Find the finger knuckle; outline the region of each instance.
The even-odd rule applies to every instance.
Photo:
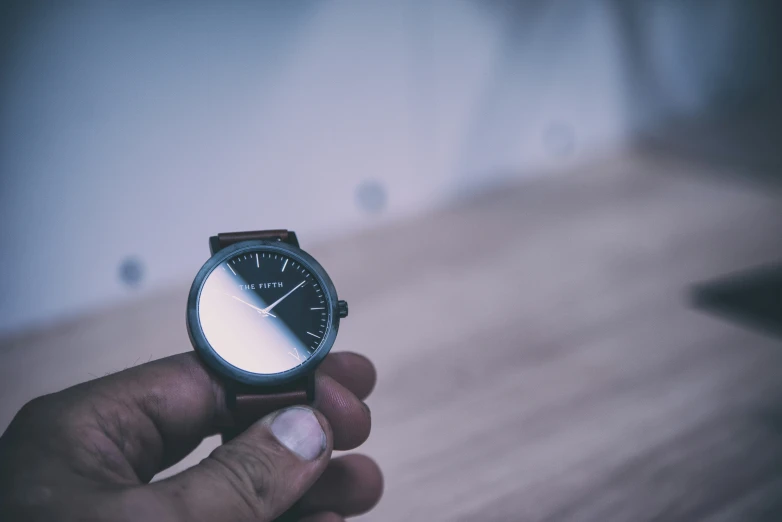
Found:
[[[49,409],[49,403],[51,399],[47,396],[43,396],[32,399],[22,406],[13,419],[12,426],[17,426],[21,424],[28,426],[33,426],[42,422],[45,418],[47,409]]]

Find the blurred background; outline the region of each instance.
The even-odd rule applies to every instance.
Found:
[[[775,1],[410,1],[182,2],[4,1],[0,7],[0,428],[30,398],[148,360],[191,349],[183,323],[187,289],[208,254],[207,237],[218,232],[272,228],[295,229],[304,247],[323,263],[352,309],[335,347],[368,354],[378,365],[380,382],[371,400],[374,433],[362,451],[378,459],[386,474],[386,496],[366,520],[778,520],[782,515],[782,267],[782,102],[782,10]],[[210,439],[169,474],[202,459],[218,442]]]

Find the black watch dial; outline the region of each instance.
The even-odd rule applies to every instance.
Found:
[[[331,323],[331,312],[321,283],[308,268],[296,260],[281,253],[261,250],[237,254],[216,266],[207,277],[202,287],[197,308],[200,325],[205,338],[217,354],[228,363],[244,371],[259,374],[272,374],[284,372],[301,365],[316,351],[327,334]]]

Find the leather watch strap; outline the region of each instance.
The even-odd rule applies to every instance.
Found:
[[[261,390],[247,387],[239,388],[230,385],[226,385],[226,402],[233,419],[234,425],[221,431],[224,443],[230,440],[259,419],[275,411],[292,406],[310,404],[314,399],[314,377],[310,376],[286,386],[265,390]]]
[[[297,405],[304,405],[310,403],[314,400],[314,376],[309,376],[305,378],[287,385],[271,388],[260,389],[241,385],[234,383],[226,383],[226,401],[234,422],[233,426],[223,429],[221,433],[224,442],[229,441],[259,419],[277,410]],[[242,241],[255,240],[276,240],[299,246],[295,231],[280,230],[268,230],[221,233],[210,238],[210,249],[213,254],[228,246]]]
[[[284,229],[276,229],[272,230],[248,231],[237,232],[220,233],[210,238],[210,249],[213,254],[222,249],[228,246],[242,241],[255,240],[263,240],[280,241],[288,243],[298,247],[299,245],[295,232]]]

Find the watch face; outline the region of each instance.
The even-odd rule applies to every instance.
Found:
[[[256,374],[274,374],[288,371],[304,363],[316,352],[328,335],[332,323],[331,310],[323,285],[312,269],[288,254],[277,250],[259,248],[249,251],[245,249],[221,262],[208,274],[203,284],[197,304],[198,319],[205,339],[219,357],[240,370]]]

